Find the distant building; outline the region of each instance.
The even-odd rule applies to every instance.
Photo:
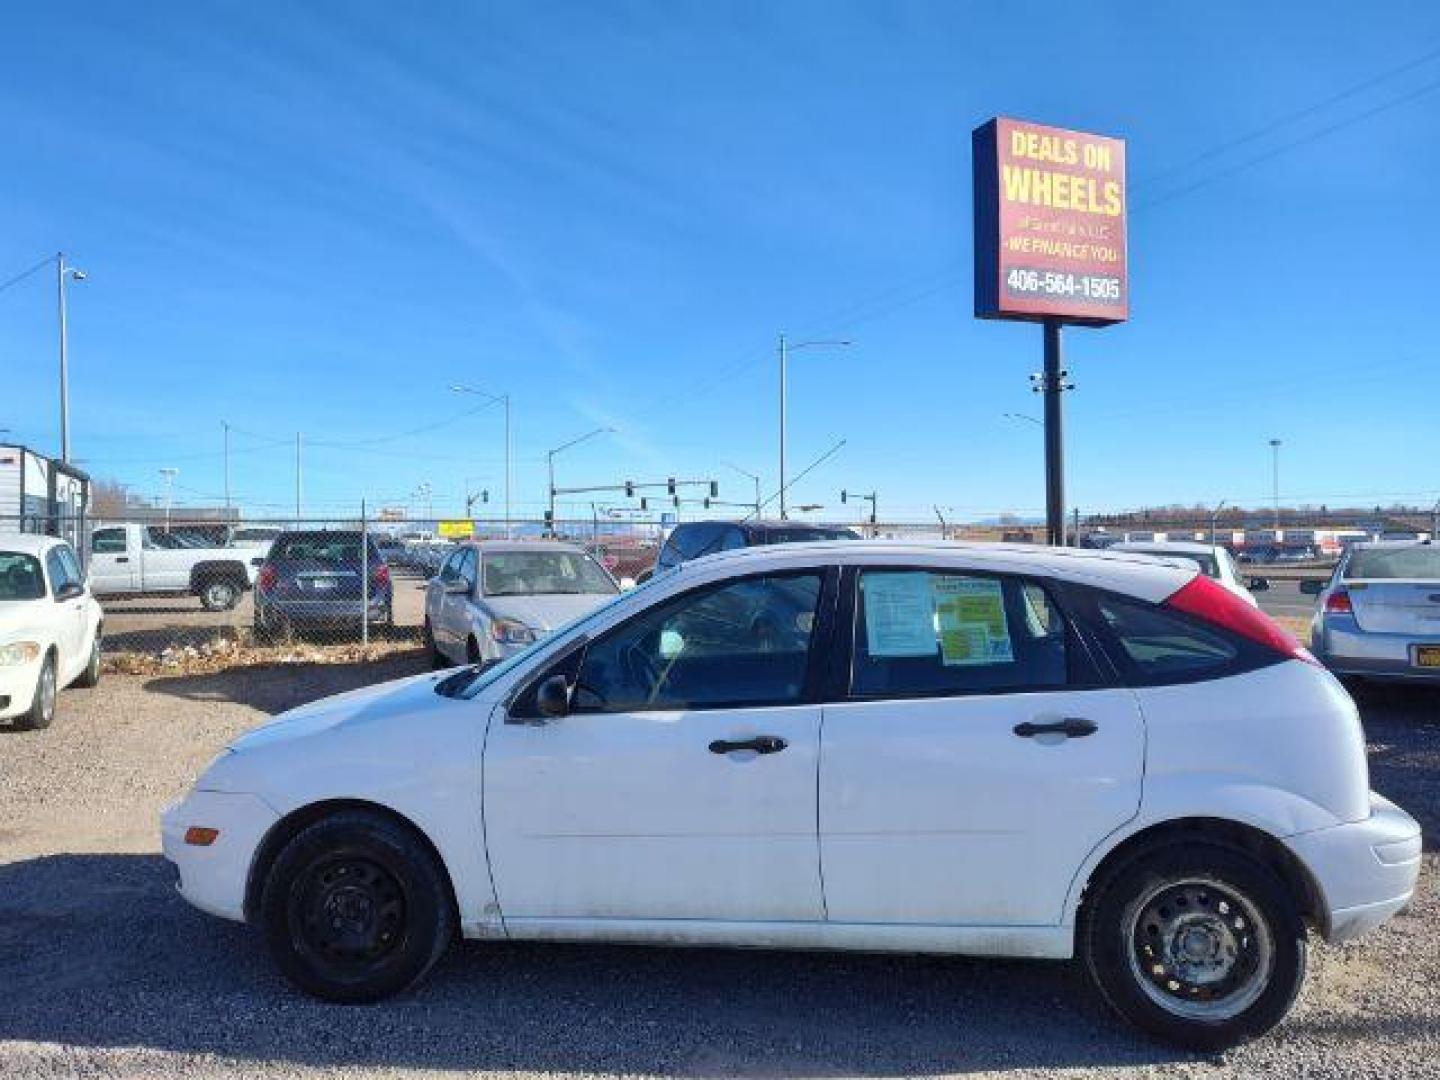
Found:
[[[90,504],[90,476],[74,466],[40,454],[22,445],[0,445],[0,530],[18,531],[63,537],[81,547],[84,518]]]

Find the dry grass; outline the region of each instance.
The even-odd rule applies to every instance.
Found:
[[[335,643],[296,641],[264,646],[255,644],[247,634],[221,631],[212,639],[196,645],[173,645],[156,652],[127,651],[105,654],[102,669],[108,673],[143,675],[205,674],[240,668],[305,664],[352,664],[387,659],[418,652],[417,641],[410,639]]]

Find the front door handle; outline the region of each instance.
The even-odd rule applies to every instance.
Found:
[[[783,750],[789,745],[784,738],[771,735],[762,735],[746,740],[731,741],[717,740],[710,743],[708,748],[710,752],[717,754],[726,754],[739,751],[751,750],[761,754],[773,754]]]
[[[128,556],[120,556],[115,559],[116,564],[124,564],[130,562]]]
[[[1083,718],[1068,717],[1061,720],[1046,723],[1024,722],[1015,726],[1013,730],[1014,734],[1021,737],[1029,738],[1044,734],[1057,734],[1072,738],[1088,736],[1098,731],[1098,726],[1094,721]]]

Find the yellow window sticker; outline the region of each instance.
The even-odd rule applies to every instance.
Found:
[[[933,597],[939,632],[942,661],[945,666],[970,666],[984,664],[1013,662],[1014,655],[1004,607],[1001,582],[989,579],[945,575],[935,577],[932,582]]]

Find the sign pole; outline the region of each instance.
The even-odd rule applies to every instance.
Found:
[[[1047,543],[1053,546],[1065,546],[1064,458],[1062,394],[1063,390],[1061,323],[1056,320],[1046,320],[1043,325],[1044,341],[1044,362],[1043,375]]]

